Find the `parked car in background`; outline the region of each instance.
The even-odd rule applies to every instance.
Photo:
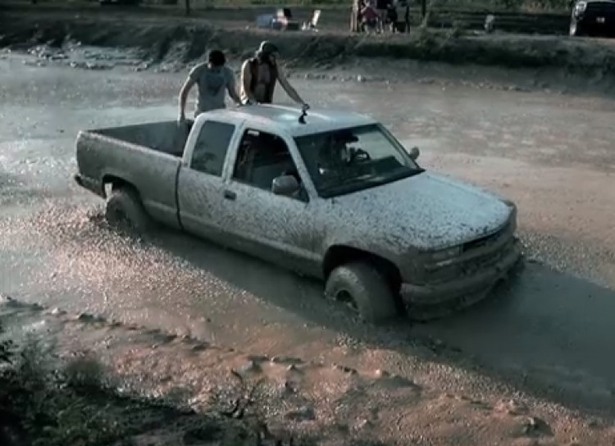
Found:
[[[572,9],[569,32],[570,36],[615,36],[615,0],[576,0]]]

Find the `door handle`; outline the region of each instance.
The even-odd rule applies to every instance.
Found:
[[[223,196],[224,194],[224,198],[230,200],[235,200],[237,195],[236,194],[235,192],[229,190],[225,190]]]

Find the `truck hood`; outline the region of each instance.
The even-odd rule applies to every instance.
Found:
[[[505,224],[513,210],[501,199],[480,189],[436,175],[425,172],[399,181],[341,196],[332,199],[333,208],[338,217],[355,228],[348,236],[377,243],[393,244],[395,249],[406,249],[410,247],[421,249],[443,249],[476,239],[494,232]]]

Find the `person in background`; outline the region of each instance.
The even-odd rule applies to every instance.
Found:
[[[398,17],[396,3],[392,2],[388,4],[386,24],[389,31],[394,33],[398,31]]]
[[[307,109],[309,107],[290,84],[278,63],[277,58],[279,52],[277,47],[272,43],[268,41],[262,41],[254,57],[247,60],[243,63],[241,71],[241,99],[244,104],[272,104],[276,84],[278,81],[290,98]]]
[[[236,104],[241,104],[240,98],[236,90],[235,76],[231,69],[225,66],[226,60],[224,53],[216,49],[209,52],[208,57],[208,62],[201,63],[193,67],[190,71],[188,77],[182,87],[179,94],[179,122],[185,121],[185,108],[188,95],[193,86],[197,84],[198,92],[198,98],[196,103],[195,118],[201,113],[217,109],[222,109],[226,107],[225,100],[227,92]]]
[[[379,17],[378,28],[378,32],[384,32],[387,19],[388,7],[392,0],[375,0],[375,7],[377,11]]]
[[[350,30],[353,34],[360,31],[359,22],[360,24],[360,18],[361,0],[352,0],[352,4],[350,24]]]
[[[405,24],[404,28],[404,32],[406,33],[410,33],[410,0],[405,0],[402,2],[402,6],[404,7],[403,11],[404,23]]]
[[[380,17],[371,0],[365,2],[364,6],[360,12],[361,16],[361,23],[363,31],[366,32],[377,31],[379,28]]]

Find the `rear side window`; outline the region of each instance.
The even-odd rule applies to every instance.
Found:
[[[230,141],[235,130],[235,126],[231,124],[214,121],[206,121],[203,125],[196,142],[191,162],[191,168],[201,172],[217,176],[221,176]]]

